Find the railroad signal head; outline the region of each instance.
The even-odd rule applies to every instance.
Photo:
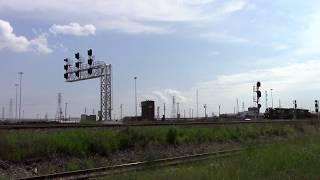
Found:
[[[92,56],[92,49],[89,49],[88,52],[88,56]]]
[[[79,71],[76,71],[75,74],[78,78],[79,76]]]
[[[89,58],[91,59],[88,59],[88,64],[91,65],[93,64],[93,59]]]
[[[67,79],[68,79],[68,73],[64,73],[64,78]]]
[[[260,98],[261,96],[261,91],[258,90],[257,93],[257,97]]]
[[[261,84],[258,80],[257,85],[258,88],[261,87]]]
[[[69,60],[68,59],[68,58],[65,58],[64,60],[67,64]]]
[[[80,53],[78,52],[79,53],[75,53],[75,58],[79,60],[80,58]]]
[[[261,104],[258,104],[258,108],[260,109],[262,107]]]
[[[75,65],[77,68],[80,68],[80,62],[76,62]]]
[[[64,70],[68,71],[66,70],[68,70],[68,65],[64,65]]]
[[[92,68],[89,68],[88,70],[88,74],[90,74],[91,76],[92,72]]]

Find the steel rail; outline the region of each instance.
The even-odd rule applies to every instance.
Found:
[[[28,180],[51,179],[85,179],[104,176],[117,174],[131,171],[135,170],[141,170],[153,167],[161,167],[168,166],[177,165],[189,162],[197,161],[212,158],[224,157],[238,154],[247,148],[239,148],[235,149],[220,151],[198,154],[173,157],[163,159],[159,159],[150,161],[146,161],[130,163],[118,165],[95,168],[82,170],[71,171],[67,172],[56,173],[45,175],[36,176],[32,177],[22,178],[24,180]]]

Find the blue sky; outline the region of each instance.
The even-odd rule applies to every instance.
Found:
[[[134,76],[138,76],[138,100],[154,99],[158,105],[167,104],[167,115],[170,115],[172,95],[176,96],[182,110],[186,109],[187,116],[190,108],[195,109],[195,93],[199,90],[200,115],[203,115],[202,104],[207,104],[209,112],[217,113],[219,103],[223,112],[233,112],[237,97],[240,103],[244,102],[246,108],[252,105],[252,86],[257,80],[262,81],[262,91],[273,89],[275,107],[280,97],[282,106],[291,107],[294,99],[298,100],[298,106],[312,109],[314,99],[319,99],[320,51],[320,14],[317,9],[320,4],[317,0],[302,1],[282,0],[277,1],[221,0],[135,0],[95,0],[91,1],[75,0],[54,1],[28,0],[0,0],[0,53],[1,57],[0,76],[1,87],[0,106],[4,106],[8,112],[10,99],[15,97],[15,84],[18,79],[17,72],[23,71],[23,107],[26,117],[42,116],[46,113],[53,118],[57,107],[57,92],[62,92],[64,102],[69,102],[69,114],[76,117],[87,107],[88,111],[99,107],[99,80],[84,81],[70,84],[63,81],[63,58],[72,57],[75,52],[86,53],[87,49],[92,48],[97,59],[102,60],[113,65],[114,115],[119,118],[120,103],[124,105],[124,115],[134,114]],[[261,102],[264,108],[264,96]]]

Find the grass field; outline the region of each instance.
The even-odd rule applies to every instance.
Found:
[[[257,125],[251,124],[246,126],[237,125],[219,126],[219,128],[209,128],[204,127],[184,128],[155,127],[133,128],[120,130],[100,129],[73,129],[45,132],[47,131],[33,131],[29,130],[23,131],[0,131],[0,159],[12,161],[17,161],[40,157],[64,156],[75,157],[87,157],[93,155],[107,156],[111,153],[115,151],[130,149],[137,147],[143,147],[149,144],[157,144],[173,146],[184,144],[197,144],[215,142],[226,142],[235,141],[239,142],[244,141],[246,142],[259,137],[288,136],[294,134],[298,131],[294,126],[282,124],[269,124]]]
[[[138,180],[147,180],[151,179],[160,180],[168,180],[166,179],[179,180],[183,179],[188,180],[199,179],[203,180],[216,179],[268,179],[319,179],[320,175],[319,167],[320,167],[320,135],[312,135],[308,136],[291,138],[290,140],[271,144],[259,145],[257,147],[253,147],[247,151],[239,155],[226,158],[208,160],[179,166],[157,169],[152,169],[145,171],[131,173],[123,175],[109,177],[104,179],[115,179],[120,180],[125,179]]]

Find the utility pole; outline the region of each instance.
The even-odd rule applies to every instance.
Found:
[[[199,114],[198,110],[199,106],[198,108],[199,104],[199,101],[198,97],[199,99],[198,89],[196,92],[196,105],[197,107],[196,112],[197,118],[199,118]]]
[[[17,120],[18,116],[18,88],[19,84],[15,84],[16,93],[15,104],[15,120]]]
[[[184,108],[184,120],[186,117],[186,115],[185,117],[186,113]]]
[[[192,120],[194,117],[194,109],[192,109]]]
[[[67,107],[68,103],[66,101],[65,104],[65,115],[64,119],[67,120]]]
[[[163,120],[165,120],[166,114],[166,107],[164,102],[163,107],[163,112],[164,110],[163,114],[164,112],[163,116]]]
[[[271,95],[272,107],[273,109],[273,89],[270,89],[271,93]]]
[[[221,108],[221,107],[220,103],[218,107],[219,113],[219,118],[220,116],[221,110],[220,112]]]
[[[11,121],[13,118],[13,102],[12,98],[10,98],[9,105],[9,112],[8,117]]]
[[[245,112],[245,105],[243,101],[242,104],[242,112]]]
[[[157,106],[157,120],[161,119],[160,118],[160,106]]]
[[[239,113],[239,106],[238,97],[236,101],[237,105],[237,113]]]
[[[122,118],[123,106],[124,105],[120,104],[120,120],[122,120]]]
[[[279,108],[281,108],[281,100],[279,98]]]
[[[19,104],[19,120],[21,120],[21,111],[22,97],[22,78],[23,72],[19,72],[18,74],[19,74],[20,88]]]
[[[265,92],[265,107],[267,110],[268,106],[268,95],[266,90]]]
[[[3,105],[2,110],[2,120],[5,120],[5,107]]]
[[[205,116],[206,119],[207,117],[207,106],[208,105],[204,104]]]
[[[135,112],[136,120],[138,116],[137,111],[137,90],[136,86],[137,76],[134,77],[135,83]]]

